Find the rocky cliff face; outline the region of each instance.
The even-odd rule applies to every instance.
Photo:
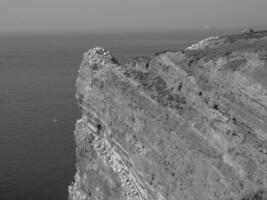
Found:
[[[76,122],[75,137],[77,148],[77,159],[75,181],[69,188],[69,200],[76,200],[190,200],[267,200],[267,59],[267,32],[256,32],[248,34],[209,38],[182,51],[159,53],[152,58],[141,57],[130,59],[125,65],[120,65],[110,53],[102,48],[94,48],[85,53],[80,68],[76,85],[77,89],[76,96],[80,108],[82,112],[82,118]]]

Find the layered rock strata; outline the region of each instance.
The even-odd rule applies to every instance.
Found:
[[[267,200],[267,194],[267,32],[254,32],[249,34],[235,35],[223,37],[212,37],[181,51],[168,51],[156,54],[153,58],[140,57],[130,59],[127,63],[122,65],[103,48],[94,48],[85,53],[80,68],[76,85],[76,97],[82,113],[82,118],[76,122],[75,134],[77,159],[75,180],[69,188],[69,200],[76,200],[226,200]]]

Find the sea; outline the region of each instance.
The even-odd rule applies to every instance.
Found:
[[[75,81],[83,53],[94,46],[104,46],[123,65],[130,57],[143,56],[152,56],[157,52],[167,50],[177,50],[182,49],[202,39],[220,33],[215,31],[202,30],[197,32],[191,31],[181,31],[145,33],[92,33],[88,32],[80,33],[27,33],[0,34],[0,200],[66,200],[68,196],[68,187],[74,179],[76,158],[75,153],[74,131],[75,121],[81,117],[75,98]]]

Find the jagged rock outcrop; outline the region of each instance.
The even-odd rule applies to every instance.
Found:
[[[82,113],[82,118],[76,122],[75,137],[77,148],[77,159],[75,181],[69,188],[69,200],[120,200],[187,200],[267,200],[267,194],[267,32],[254,32],[246,34],[210,38],[181,51],[159,53],[152,58],[141,57],[131,59],[125,64],[121,66],[111,54],[102,48],[94,48],[85,53],[80,68],[76,85],[76,97]]]

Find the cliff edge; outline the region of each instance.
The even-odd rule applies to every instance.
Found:
[[[132,58],[126,63],[122,65],[105,49],[98,47],[91,49],[83,55],[83,60],[80,67],[76,84],[76,97],[83,116],[77,121],[75,131],[76,151],[77,159],[75,180],[69,188],[69,200],[267,200],[267,32],[262,31],[243,34],[209,38],[189,47],[185,50],[172,52],[168,51],[156,54],[153,58],[144,57]]]

